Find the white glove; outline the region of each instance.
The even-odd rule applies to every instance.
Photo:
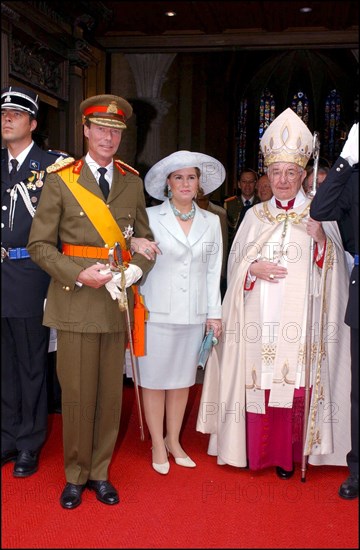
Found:
[[[355,123],[352,127],[348,135],[348,137],[343,148],[340,156],[348,161],[349,165],[352,166],[359,162],[359,123]]]
[[[105,284],[105,286],[109,292],[113,300],[120,299],[121,293],[122,273],[118,272],[113,273],[112,280]],[[139,280],[143,273],[141,269],[137,266],[131,263],[124,272],[125,278],[125,289],[131,286]],[[109,269],[99,271],[102,274],[107,274],[111,271]]]
[[[120,299],[121,295],[120,289],[121,287],[121,273],[119,272],[117,273],[113,273],[112,278],[110,281],[105,284],[106,289],[108,290],[113,300],[115,300]],[[106,275],[110,273],[110,268],[106,268],[108,269],[99,270],[101,274]]]
[[[134,284],[140,279],[143,274],[143,272],[140,267],[137,266],[133,264],[129,264],[127,269],[125,270],[126,288],[130,287]]]
[[[105,286],[109,292],[113,300],[117,300],[120,299],[121,295],[121,294],[120,290],[113,276],[113,279],[107,283],[106,282]]]

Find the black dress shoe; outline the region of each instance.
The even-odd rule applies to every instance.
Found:
[[[19,453],[19,451],[17,450],[9,450],[1,453],[1,466],[9,462],[15,461]]]
[[[277,476],[281,479],[288,479],[292,477],[294,473],[294,467],[293,469],[289,471],[277,466],[276,468],[276,472]]]
[[[38,470],[39,456],[39,451],[20,450],[14,467],[13,474],[16,477],[25,477],[29,476],[33,474]]]
[[[63,508],[68,509],[73,509],[80,505],[82,501],[81,495],[85,488],[85,485],[77,485],[70,483],[66,483],[65,487],[61,495],[60,499],[60,503]]]
[[[109,481],[103,481],[89,480],[87,485],[90,490],[94,490],[96,494],[96,498],[103,503],[110,505],[119,503],[119,496],[117,491]]]
[[[341,498],[349,500],[357,498],[359,493],[358,492],[358,488],[359,476],[357,475],[350,475],[341,485],[339,489],[338,493]]]

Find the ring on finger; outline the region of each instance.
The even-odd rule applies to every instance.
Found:
[[[275,277],[274,274],[270,274],[269,277],[272,281]]]
[[[149,253],[151,252],[149,248],[147,248],[143,251],[147,254],[151,254]]]

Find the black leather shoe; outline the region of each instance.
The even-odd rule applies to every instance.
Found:
[[[17,450],[9,450],[1,453],[1,466],[9,462],[15,461],[19,453],[19,451]]]
[[[294,467],[291,471],[285,470],[282,468],[278,466],[276,468],[276,472],[277,476],[281,479],[288,479],[292,477],[294,473]]]
[[[358,485],[359,479],[358,475],[350,475],[341,485],[339,489],[338,493],[341,498],[349,500],[354,499],[358,497]]]
[[[85,485],[77,485],[70,483],[66,483],[65,487],[61,495],[60,499],[60,503],[63,508],[68,509],[73,509],[77,507],[81,504],[82,500],[81,496],[85,488]]]
[[[14,467],[13,474],[16,477],[25,477],[29,476],[33,474],[38,470],[39,456],[39,451],[20,450]]]
[[[117,491],[109,481],[103,481],[89,480],[87,485],[90,490],[94,490],[96,494],[96,498],[103,503],[110,505],[119,503],[119,496]]]

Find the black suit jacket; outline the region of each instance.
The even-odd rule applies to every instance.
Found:
[[[49,152],[41,150],[35,143],[18,171],[14,179],[10,184],[8,161],[8,152],[5,147],[1,152],[1,197],[2,209],[1,213],[2,229],[2,247],[6,249],[18,247],[26,247],[33,218],[26,207],[23,197],[18,190],[12,229],[10,225],[10,211],[11,201],[10,192],[13,186],[21,181],[25,184],[31,204],[36,208],[42,190],[41,183],[36,186],[36,182],[40,179],[44,182],[46,178],[46,168],[55,162],[59,156],[59,152]],[[50,277],[30,259],[12,260],[5,258],[1,266],[2,317],[23,318],[38,316],[43,314],[44,299],[46,295]]]
[[[348,162],[340,156],[335,163],[324,181],[317,191],[310,208],[310,216],[319,221],[328,221],[335,220],[339,222],[344,219],[344,213],[350,217],[355,247],[354,253],[359,254],[359,179],[358,164],[352,167],[348,163]],[[359,329],[359,308],[358,304],[359,296],[359,267],[358,265],[353,268],[350,278],[349,296],[347,308],[345,316],[345,323],[354,328]]]

